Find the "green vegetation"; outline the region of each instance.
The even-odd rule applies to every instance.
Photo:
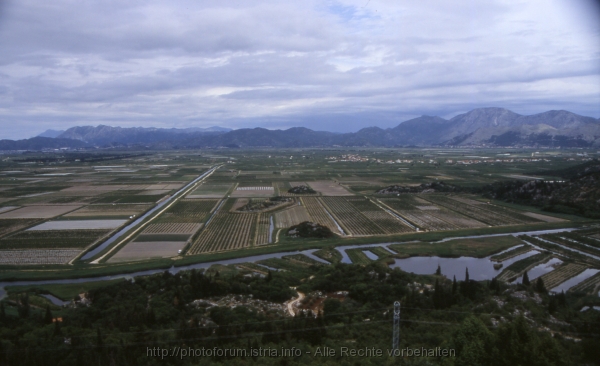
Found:
[[[289,228],[286,233],[289,237],[296,238],[330,238],[335,236],[333,232],[326,226],[311,222],[303,222]]]
[[[50,294],[64,301],[70,300],[82,293],[85,293],[91,290],[108,286],[121,282],[126,280],[121,278],[113,280],[88,282],[65,284],[50,284],[30,286],[7,286],[5,289],[9,295],[20,294],[26,292],[31,292],[41,294]]]
[[[486,257],[519,244],[524,244],[521,240],[509,235],[505,236],[497,236],[485,238],[458,239],[435,243],[416,243],[394,244],[388,246],[400,255],[415,256],[429,256],[452,257],[468,256],[481,258]]]
[[[339,251],[332,248],[324,248],[326,249],[321,249],[314,252],[312,253],[316,256],[331,263],[337,263],[341,261],[342,260],[342,256],[340,252]]]
[[[99,238],[109,232],[109,230],[62,230],[36,231],[26,231],[11,235],[0,240],[0,249],[46,248],[82,248],[92,243]]]

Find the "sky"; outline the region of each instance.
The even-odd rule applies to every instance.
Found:
[[[285,129],[294,126],[345,133],[369,126],[390,127],[422,115],[436,115],[446,119],[479,107],[502,107],[524,115],[562,109],[594,118],[600,117],[600,4],[591,0],[427,0],[411,1],[397,0],[207,1],[101,0],[0,0],[0,138],[18,139],[31,137],[48,129],[65,129],[75,126],[104,124],[125,127],[210,127]]]

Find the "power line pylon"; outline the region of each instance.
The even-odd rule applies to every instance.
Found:
[[[399,346],[400,332],[400,311],[401,305],[399,301],[395,301],[397,302],[394,302],[394,308],[393,329],[393,343],[392,348],[393,350],[397,350]]]

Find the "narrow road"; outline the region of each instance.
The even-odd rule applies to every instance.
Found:
[[[288,311],[291,316],[295,316],[295,313],[293,308],[295,303],[296,304],[302,301],[305,297],[306,296],[302,293],[298,291],[297,290],[298,296],[299,297],[291,301],[287,304]]]

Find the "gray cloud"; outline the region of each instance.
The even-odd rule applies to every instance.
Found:
[[[501,1],[474,2],[469,0],[402,2],[391,0],[359,0],[283,2],[274,0],[257,2],[239,1],[210,2],[194,1],[55,1],[15,0],[0,2],[0,138],[25,138],[49,128],[62,129],[76,125],[97,124],[170,127],[208,126],[285,128],[299,125],[322,130],[352,131],[369,126],[392,127],[407,119],[426,114],[448,117],[476,107],[501,106],[526,114],[561,108],[596,117],[600,115],[600,36],[597,5],[592,1],[579,0],[571,7],[558,0],[538,0],[520,4]]]

